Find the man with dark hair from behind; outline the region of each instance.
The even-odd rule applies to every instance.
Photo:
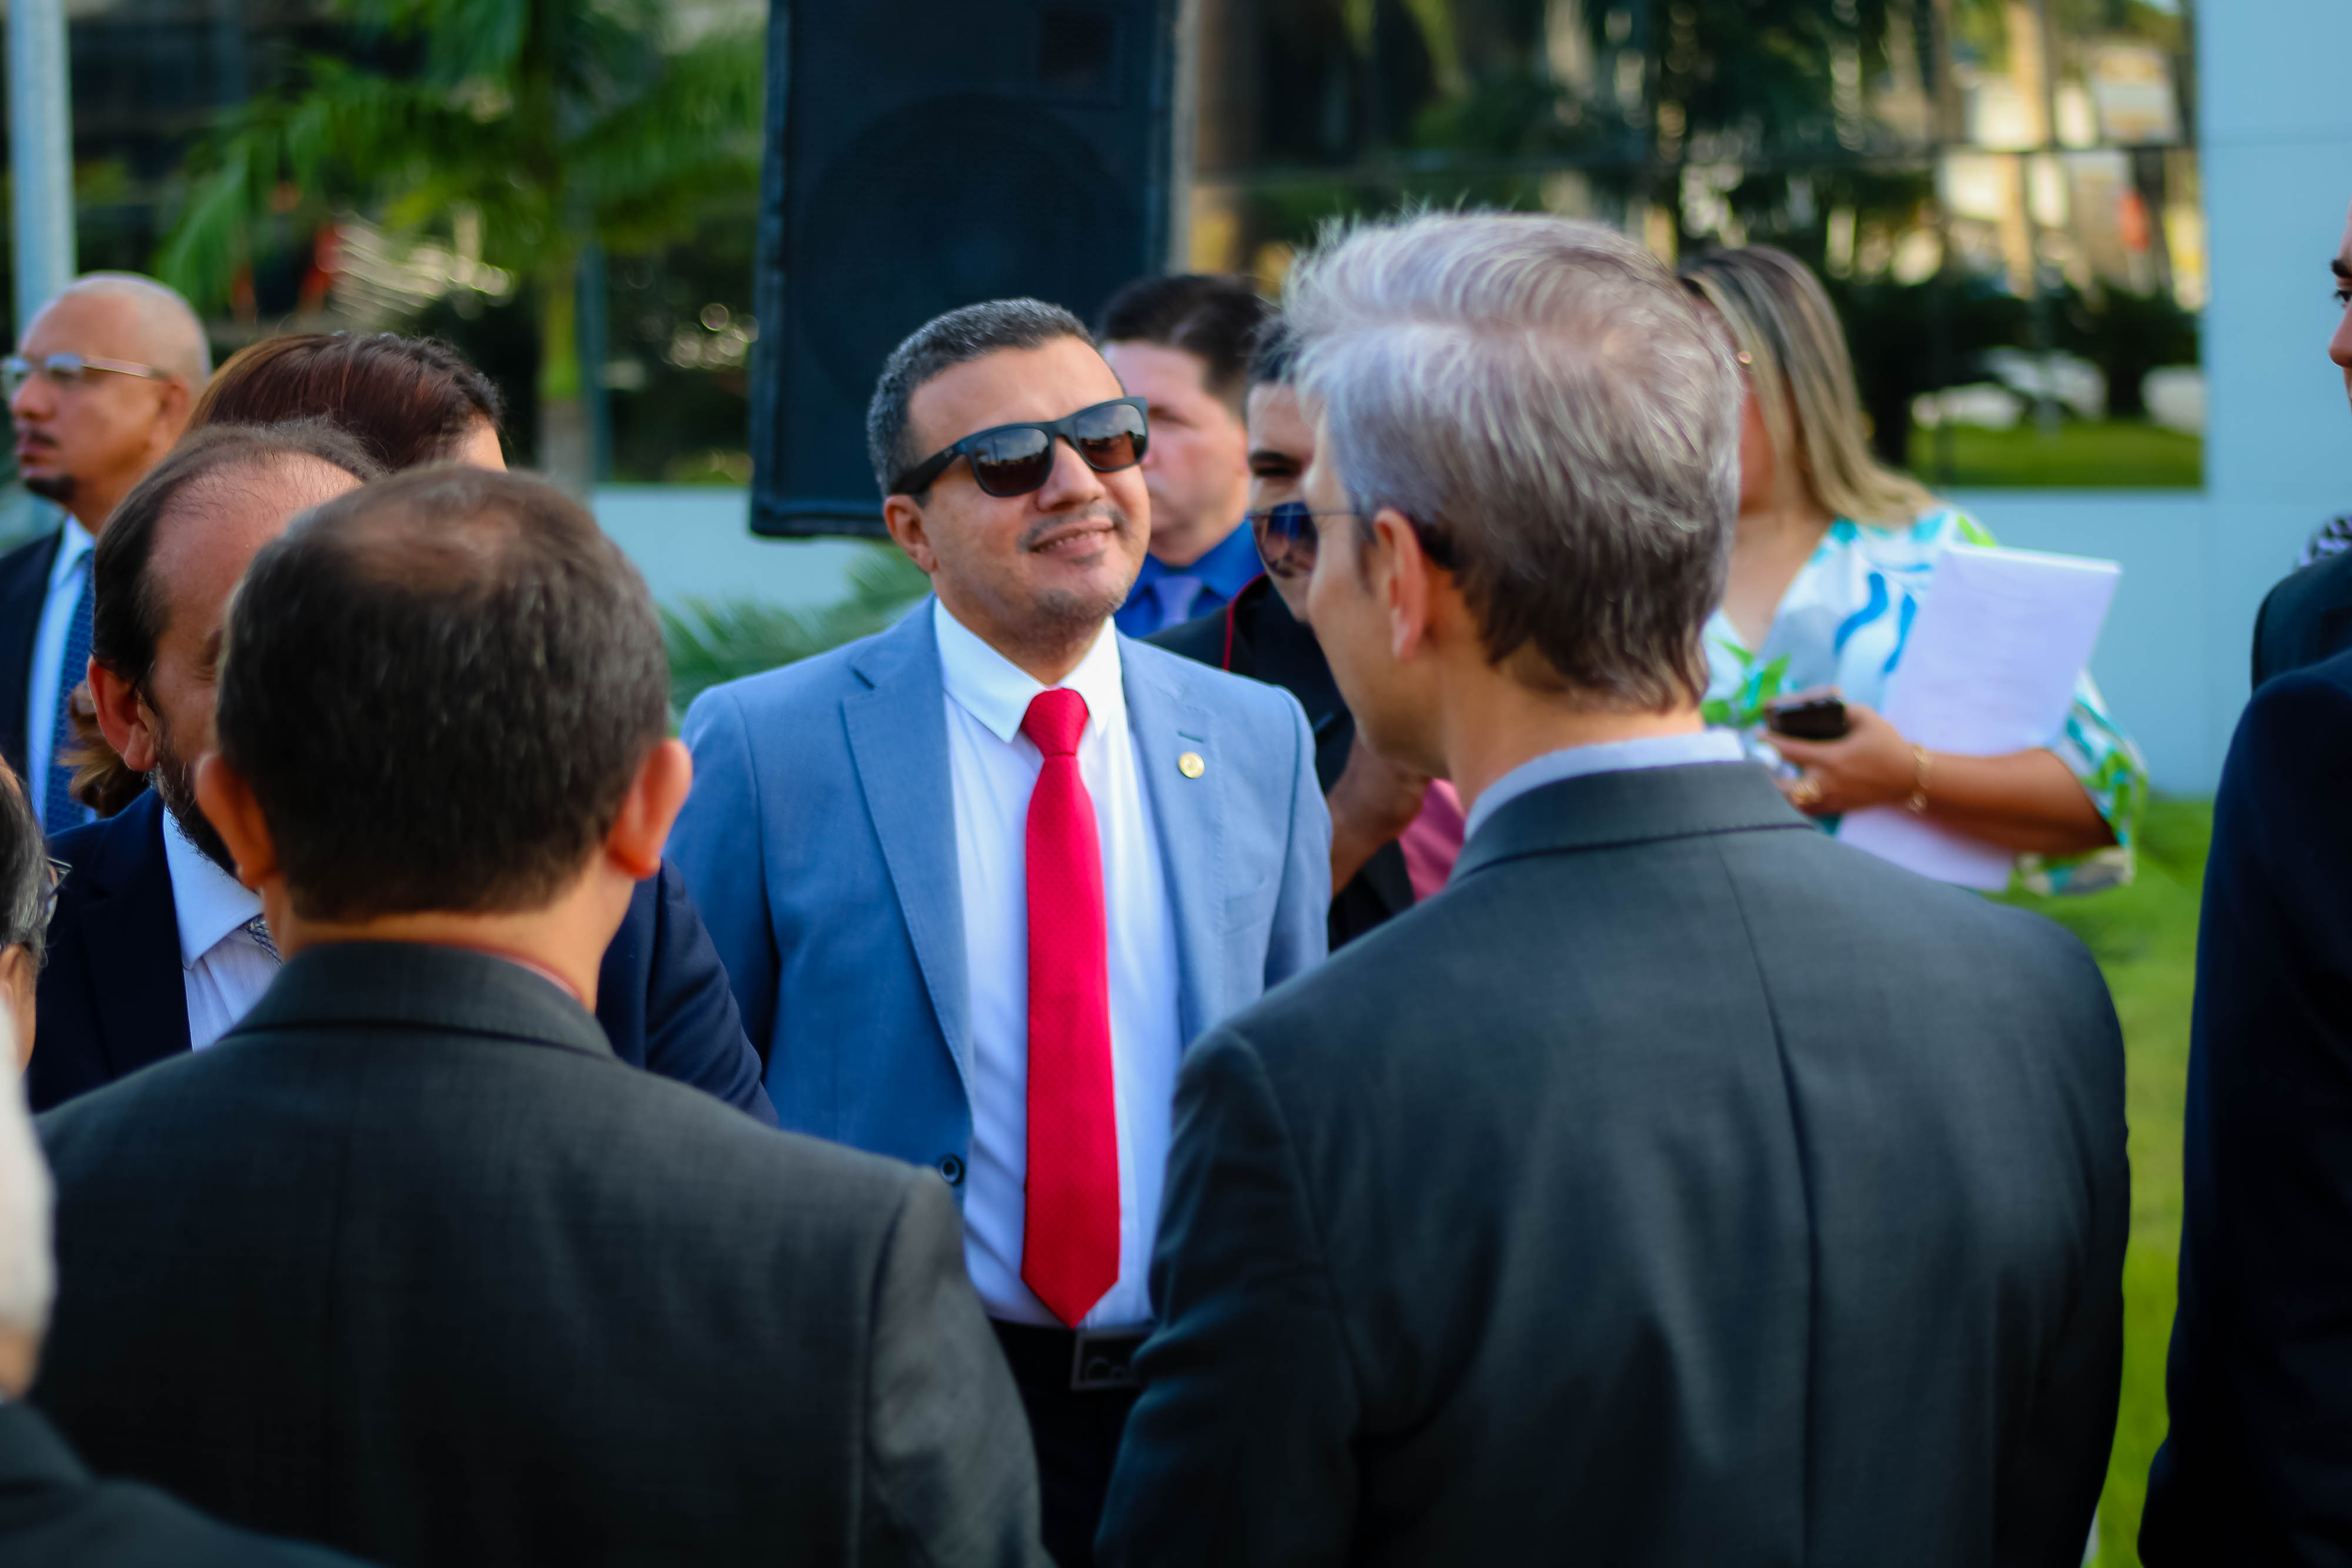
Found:
[[[211,736],[217,641],[229,591],[255,552],[304,507],[381,473],[362,444],[412,455],[423,441],[416,422],[489,437],[487,457],[496,460],[496,437],[434,355],[423,361],[437,395],[385,420],[386,387],[416,389],[420,362],[406,340],[377,337],[362,359],[301,339],[299,357],[248,350],[226,367],[215,389],[254,409],[284,402],[281,373],[339,360],[341,406],[329,417],[270,425],[212,424],[194,431],[123,500],[94,556],[95,611],[88,666],[100,725],[119,758],[153,785],[116,816],[53,839],[55,853],[70,867],[52,961],[40,978],[49,1042],[26,1079],[34,1107],[42,1112],[158,1061],[213,1045],[268,988],[280,962],[254,895],[231,876],[227,852],[193,800],[193,767]],[[673,866],[642,883],[604,960],[597,1015],[621,1060],[700,1088],[772,1125],[774,1119],[725,976]]]
[[[1316,740],[1318,773],[1332,819],[1330,945],[1335,949],[1441,888],[1460,846],[1461,811],[1449,786],[1383,758],[1363,744],[1305,616],[1305,599],[1318,548],[1314,523],[1301,497],[1303,477],[1313,459],[1314,434],[1292,382],[1293,344],[1278,319],[1268,319],[1251,359],[1245,407],[1250,478],[1248,526],[1265,570],[1225,607],[1154,634],[1147,641],[1199,662],[1283,687],[1301,702]]]
[[[1260,570],[1254,541],[1242,523],[1250,485],[1243,404],[1253,343],[1271,309],[1247,277],[1195,274],[1141,278],[1122,287],[1102,308],[1096,334],[1105,358],[1128,392],[1147,401],[1151,444],[1140,468],[1150,510],[1150,552],[1116,621],[1121,632],[1140,637],[1224,607]]]
[[[1184,1059],[1153,1282],[1160,1308],[1107,1509],[1100,1550],[1108,1564],[1486,1564],[1568,1556],[1616,1565],[1877,1563],[1889,1555],[1957,1568],[2078,1563],[2113,1437],[2122,1343],[2120,1270],[2129,1214],[2120,1033],[2098,969],[2078,942],[2044,920],[1912,875],[1815,832],[1729,737],[1702,727],[1703,625],[1719,598],[1734,507],[1741,377],[1730,353],[1654,258],[1612,230],[1533,215],[1456,214],[1360,229],[1294,271],[1287,305],[1319,434],[1305,491],[1321,534],[1308,599],[1318,640],[1370,745],[1461,788],[1469,837],[1449,887],[1195,1041]]]
[[[761,1127],[698,1092],[618,1066],[592,1013],[601,956],[688,789],[690,761],[667,731],[667,664],[644,582],[582,508],[539,481],[453,467],[403,474],[317,507],[257,555],[229,610],[216,714],[217,748],[198,766],[198,796],[288,958],[256,1010],[213,1049],[145,1071],[43,1118],[58,1187],[60,1303],[39,1402],[100,1470],[149,1479],[229,1520],[409,1563],[1030,1563],[1038,1558],[1036,1485],[1014,1391],[962,1271],[954,1206],[931,1173]]]

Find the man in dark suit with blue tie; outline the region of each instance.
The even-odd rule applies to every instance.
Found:
[[[71,771],[60,766],[68,695],[82,682],[90,620],[90,553],[114,507],[179,438],[209,372],[209,355],[201,323],[180,296],[148,278],[103,272],[79,279],[36,314],[0,373],[13,419],[19,483],[63,512],[58,526],[0,558],[0,756],[24,779],[37,815],[52,836],[89,819],[67,791]]]
[[[152,787],[118,816],[55,838],[52,852],[68,866],[38,988],[43,1044],[27,1078],[35,1107],[45,1110],[158,1061],[209,1046],[247,1011],[277,975],[279,962],[255,897],[227,873],[227,853],[193,800],[193,764],[209,735],[219,628],[226,595],[255,551],[300,509],[373,477],[376,466],[349,437],[320,424],[219,428],[193,434],[123,501],[96,552],[92,684],[108,741]],[[695,1085],[770,1124],[774,1120],[725,977],[675,868],[667,864],[640,886],[605,957],[597,1010],[620,1059]]]
[[[1613,231],[1543,216],[1449,214],[1357,231],[1290,275],[1304,399],[1322,418],[1305,494],[1320,536],[1307,601],[1314,630],[1369,746],[1459,788],[1469,832],[1447,886],[1213,1030],[1184,1061],[1153,1284],[1161,1316],[1136,1362],[1144,1388],[1122,1447],[1099,1547],[1109,1564],[1479,1564],[1572,1559],[1617,1565],[2077,1563],[2106,1468],[2121,1365],[2121,1261],[2128,1220],[2121,1038],[2100,974],[2079,943],[2046,921],[1914,876],[1814,831],[1729,735],[1702,728],[1703,626],[1720,596],[1736,502],[1742,380],[1728,345],[1646,250]]]

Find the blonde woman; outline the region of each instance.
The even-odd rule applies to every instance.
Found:
[[[2021,854],[2021,867],[2037,885],[2085,887],[2129,873],[2128,849],[2147,788],[2144,764],[2084,672],[2066,723],[2042,747],[1995,758],[1953,756],[1917,748],[1876,711],[1943,552],[1953,543],[1991,544],[1984,529],[1910,479],[1878,464],[1868,451],[1846,340],[1824,289],[1801,261],[1775,248],[1756,246],[1708,254],[1684,267],[1685,283],[1721,317],[1748,376],[1738,516],[1725,600],[1706,628],[1708,721],[1760,737],[1764,706],[1776,696],[1834,687],[1845,700],[1852,727],[1844,739],[1816,744],[1771,736],[1770,747],[1801,771],[1783,784],[1791,802],[1833,832],[1843,813],[1874,805],[1904,807]]]

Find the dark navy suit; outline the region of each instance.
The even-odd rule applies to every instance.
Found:
[[[2151,1568],[2205,1563],[2352,1564],[2352,815],[2345,808],[2352,773],[2352,653],[2291,667],[2332,633],[2307,602],[2294,619],[2270,622],[2286,633],[2240,724],[2222,774],[2204,885],[2186,1103],[2179,1295],[2168,1366],[2168,1433],[2150,1474],[2138,1549]],[[2326,585],[2330,561],[2289,580],[2300,591]]]
[[[37,991],[37,1047],[26,1078],[33,1108],[40,1112],[189,1049],[189,1028],[171,885],[163,845],[164,812],[159,797],[150,790],[117,817],[70,831],[52,841],[51,852],[71,868],[62,884]],[[666,861],[659,874],[640,883],[600,970],[596,1016],[623,1061],[698,1088],[773,1126],[776,1115],[761,1084],[762,1063],[747,1038],[725,972],[677,871]]]
[[[62,533],[60,528],[53,528],[0,557],[0,758],[21,777],[25,770],[27,745],[27,690],[39,622],[47,590],[48,577]]]

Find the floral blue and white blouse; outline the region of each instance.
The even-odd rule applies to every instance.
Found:
[[[1771,759],[1761,727],[1765,706],[1778,695],[1835,685],[1848,701],[1883,712],[1887,678],[1898,665],[1910,631],[1944,549],[1954,543],[1993,544],[1985,529],[1956,510],[1944,508],[1906,528],[1882,528],[1837,519],[1786,591],[1762,648],[1751,651],[1718,609],[1704,632],[1710,679],[1703,713],[1708,725],[1738,730],[1753,754]],[[2086,670],[2078,675],[2074,703],[2062,730],[2045,744],[2077,777],[2116,834],[2116,847],[2060,862],[2025,854],[2018,862],[2028,885],[2042,891],[2084,891],[2130,877],[2134,838],[2148,789],[2145,765],[2130,738],[2115,724]]]

